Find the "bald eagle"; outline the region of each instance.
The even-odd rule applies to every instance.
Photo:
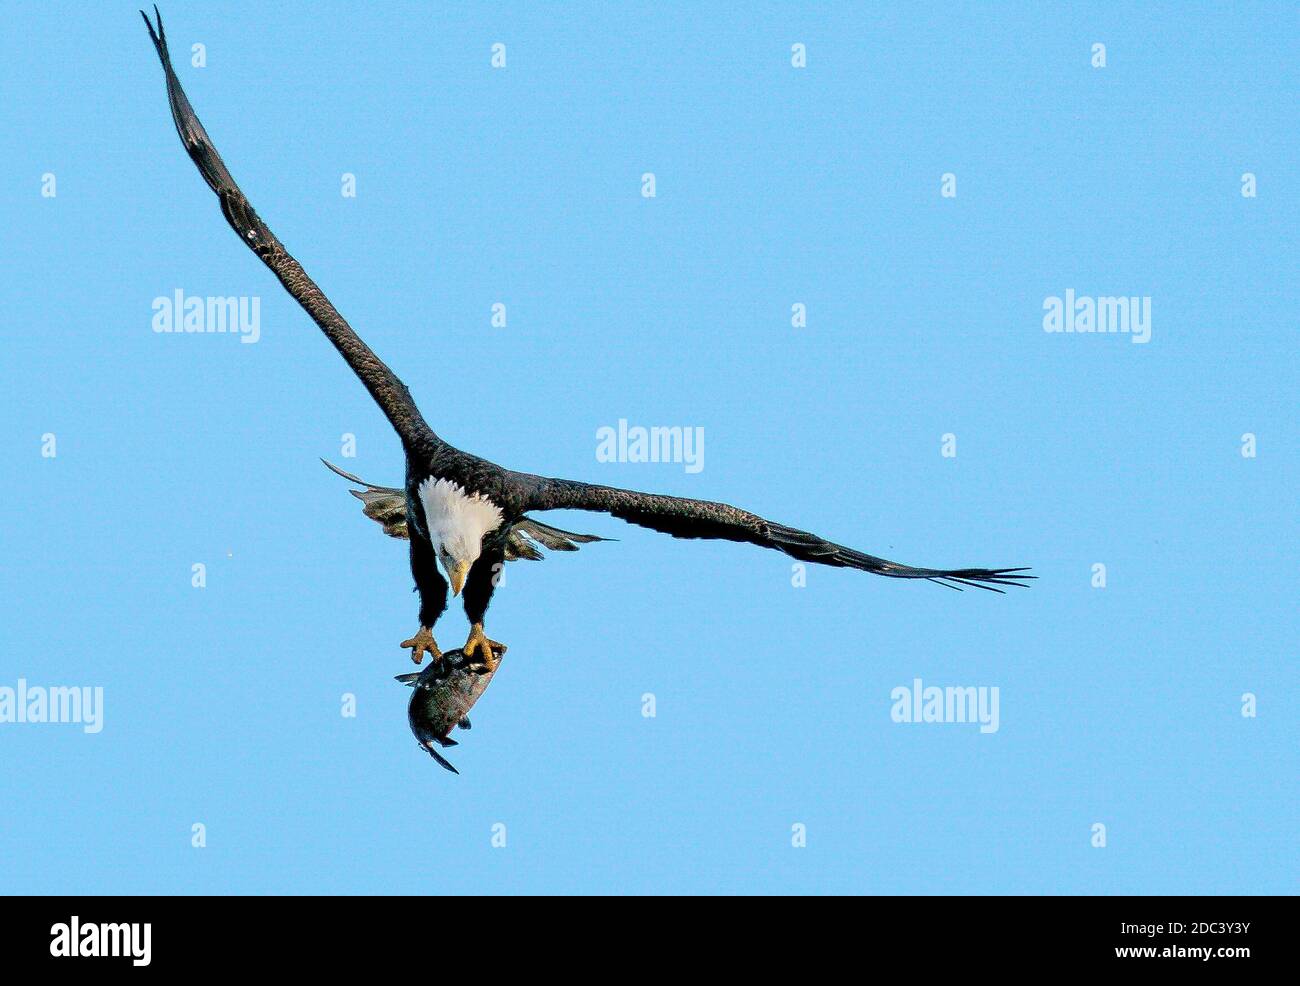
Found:
[[[186,151],[218,199],[223,214],[242,242],[263,261],[312,318],[356,374],[400,437],[406,460],[405,488],[376,487],[343,473],[366,488],[355,493],[366,503],[365,512],[383,523],[388,534],[409,539],[410,565],[419,597],[418,631],[400,644],[418,665],[426,653],[434,660],[442,657],[431,630],[447,607],[447,591],[464,596],[464,606],[471,628],[463,653],[494,668],[503,646],[486,638],[483,623],[501,565],[510,558],[539,558],[538,546],[563,551],[603,538],[566,532],[535,520],[529,513],[560,509],[604,512],[630,523],[685,539],[723,539],[778,550],[801,561],[860,570],[892,578],[926,580],[958,589],[970,585],[998,592],[1032,578],[1027,568],[920,569],[879,558],[723,503],[652,494],[512,471],[449,445],[427,425],[405,384],[366,345],[261,219],[237,185],[189,103],[171,63],[161,17],[155,5],[156,24],[141,12],[163,67],[172,117]]]

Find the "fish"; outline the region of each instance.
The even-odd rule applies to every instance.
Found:
[[[408,721],[420,747],[442,766],[453,773],[459,774],[458,770],[438,752],[437,747],[448,748],[459,743],[449,735],[455,727],[468,730],[472,727],[467,714],[482,695],[494,676],[505,650],[503,645],[493,647],[494,662],[490,665],[477,658],[467,658],[462,649],[444,652],[441,658],[419,672],[397,675],[394,680],[412,687],[413,691],[408,706]]]

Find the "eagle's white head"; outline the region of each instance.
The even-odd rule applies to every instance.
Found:
[[[503,518],[502,510],[481,494],[469,494],[459,485],[449,480],[430,477],[422,482],[418,490],[431,543],[455,595],[459,595],[471,567],[481,554],[483,537],[501,526]]]

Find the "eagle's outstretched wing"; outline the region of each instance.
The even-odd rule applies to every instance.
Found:
[[[218,196],[224,216],[240,238],[275,273],[289,293],[300,303],[352,368],[393,425],[407,448],[437,446],[438,440],[418,411],[407,388],[357,335],[322,292],[259,217],[230,174],[192,108],[171,63],[160,14],[155,5],[156,26],[141,12],[164,69],[171,113],[183,145],[206,182]]]
[[[950,570],[910,567],[830,542],[816,535],[767,520],[753,513],[722,503],[652,494],[559,479],[539,479],[527,497],[528,510],[573,509],[604,512],[631,523],[685,539],[718,539],[749,543],[781,551],[798,560],[832,566],[853,568],[892,578],[925,579],[959,589],[965,585],[1001,592],[1001,586],[1025,587],[1023,580],[1036,578],[1025,568],[992,569],[972,568]]]
[[[538,546],[555,551],[577,551],[580,544],[609,540],[599,536],[570,532],[544,524],[530,517],[523,517],[511,527],[506,539],[505,556],[507,561],[520,559],[541,560],[544,556]],[[394,538],[409,540],[405,493],[399,489],[373,485],[323,459],[323,463],[336,474],[365,488],[349,492],[363,502],[363,514],[382,525],[385,533]]]

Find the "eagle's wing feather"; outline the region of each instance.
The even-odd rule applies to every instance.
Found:
[[[1025,587],[1022,580],[1035,578],[1024,568],[996,569],[971,568],[947,570],[906,566],[836,544],[813,534],[764,519],[756,514],[722,503],[645,493],[566,480],[539,479],[528,496],[528,510],[573,509],[604,512],[634,524],[685,539],[720,539],[753,544],[781,551],[799,560],[838,567],[853,568],[892,578],[926,579],[955,588],[973,586],[1001,592],[1000,586]]]
[[[610,540],[610,539],[594,535],[573,533],[545,524],[530,517],[524,517],[513,526],[516,531],[520,531],[546,548],[556,551],[576,551],[581,544]]]
[[[386,534],[397,539],[409,539],[407,522],[405,493],[399,489],[373,485],[323,459],[323,464],[336,474],[366,488],[362,490],[350,490],[353,496],[362,501],[364,515],[381,524]]]
[[[526,559],[531,560],[542,560],[544,556],[537,545],[553,551],[577,551],[580,544],[611,540],[600,536],[570,532],[543,523],[526,515],[513,525],[508,537],[506,551],[506,560]]]
[[[160,14],[154,6],[157,26],[141,11],[165,73],[169,103],[175,127],[186,150],[210,188],[218,195],[224,216],[240,238],[274,272],[289,293],[299,302],[345,359],[393,425],[407,448],[435,446],[440,442],[421,416],[407,388],[359,337],[322,292],[259,217],[234,180],[192,108],[171,63]]]

